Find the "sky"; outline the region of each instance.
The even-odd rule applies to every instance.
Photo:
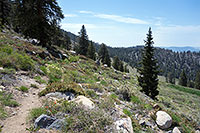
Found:
[[[85,25],[89,39],[99,43],[104,43],[109,46],[116,47],[129,47],[139,45],[143,45],[149,28],[150,26],[152,29],[155,46],[163,47],[174,46],[182,47],[185,46],[200,47],[200,0],[58,0],[58,3],[62,10],[65,17],[61,22],[61,26],[64,30],[69,31],[77,35],[80,30],[82,25]]]

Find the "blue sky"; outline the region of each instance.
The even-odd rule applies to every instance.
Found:
[[[119,47],[126,47],[144,44],[144,40],[149,27],[152,27],[153,34],[154,38],[155,46],[187,46],[200,47],[200,0],[58,0],[59,5],[62,9],[65,16],[61,23],[61,27],[66,30],[76,34],[77,36],[83,24],[87,27],[86,28],[89,39],[99,43],[104,43],[110,46]]]

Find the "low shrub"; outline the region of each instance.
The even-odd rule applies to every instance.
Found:
[[[72,82],[73,83],[58,82],[52,82],[54,83],[50,83],[46,88],[47,89],[45,89],[39,93],[39,96],[43,96],[51,92],[71,92],[78,95],[85,95],[85,93],[83,89],[77,84]]]
[[[39,107],[41,108],[35,108],[30,111],[28,118],[30,121],[33,121],[41,115],[44,114],[48,114],[47,110],[43,107]]]
[[[70,56],[69,59],[70,64],[71,62],[75,62],[79,61],[79,56]]]
[[[37,76],[33,78],[37,81],[35,82],[37,82],[41,84],[45,84],[48,83],[39,76]]]

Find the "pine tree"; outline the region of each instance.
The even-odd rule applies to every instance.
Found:
[[[126,64],[124,68],[124,71],[127,73],[129,73],[128,64]]]
[[[77,53],[83,55],[85,55],[86,57],[89,44],[88,37],[88,36],[84,25],[83,24],[81,31],[79,33],[80,40],[79,41],[79,46],[77,50],[78,50]]]
[[[113,64],[112,65],[116,70],[120,70],[120,61],[118,57],[119,56],[115,56],[113,60]]]
[[[122,72],[124,72],[124,63],[121,61],[120,60],[120,65],[119,70]]]
[[[101,61],[103,64],[107,64],[109,68],[111,66],[111,62],[108,50],[105,44],[101,44],[100,50],[99,51],[99,55],[101,59]]]
[[[0,28],[1,30],[4,26],[5,25],[9,23],[8,20],[11,8],[11,1],[9,0],[1,0],[0,3]]]
[[[88,50],[87,53],[87,57],[89,57],[91,59],[96,60],[96,56],[95,51],[96,53],[92,40],[89,44]]]
[[[198,71],[196,75],[195,82],[195,88],[200,90],[200,71]]]
[[[175,84],[175,80],[174,75],[172,72],[169,72],[167,76],[168,81],[166,81],[172,84]]]
[[[183,70],[180,75],[179,84],[179,85],[187,87],[187,77],[185,71]]]
[[[58,5],[57,1],[55,0],[14,0],[15,4],[15,18],[14,27],[17,29],[27,37],[38,39],[43,47],[46,47],[47,45],[51,45],[51,39],[55,34],[55,32],[59,26],[59,23],[64,16],[62,13],[61,9]]]
[[[145,40],[145,44],[143,53],[142,54],[142,58],[141,65],[142,65],[139,69],[138,67],[138,71],[140,75],[139,77],[138,75],[138,80],[139,84],[142,88],[142,90],[141,91],[145,93],[145,94],[149,96],[153,99],[156,99],[156,97],[159,93],[158,89],[157,91],[158,81],[158,75],[159,71],[158,70],[157,61],[154,57],[154,53],[153,40],[151,28],[150,27],[147,36],[147,40]]]

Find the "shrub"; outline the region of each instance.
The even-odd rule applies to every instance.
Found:
[[[69,132],[83,132],[81,133],[90,132],[104,132],[110,127],[113,122],[110,116],[104,110],[95,108],[92,110],[85,110],[82,106],[78,106],[74,103],[70,102],[65,102],[62,108],[64,108],[65,112],[68,112],[68,116],[66,118],[66,122],[63,131],[68,133]]]
[[[97,98],[97,95],[95,91],[94,90],[90,90],[90,89],[86,91],[86,94],[90,96],[92,98]]]
[[[19,106],[19,104],[14,100],[13,99],[11,94],[4,92],[0,92],[0,102],[2,106],[6,106],[13,107]]]
[[[132,95],[134,96],[131,96],[131,102],[139,104],[140,103],[141,103],[140,99],[136,96]]]
[[[47,74],[49,78],[49,82],[52,83],[53,82],[57,82],[61,80],[62,74],[62,69],[61,69],[59,64],[55,63],[57,64],[51,64],[47,66]]]
[[[28,92],[29,88],[28,88],[24,86],[21,86],[21,87],[17,89],[24,92]]]
[[[35,66],[35,62],[28,56],[24,53],[20,52],[16,50],[13,50],[10,46],[6,45],[2,45],[4,46],[0,46],[0,66],[12,68],[14,68],[18,70],[20,69],[23,70],[33,70]]]
[[[130,117],[132,116],[132,114],[129,110],[125,109],[123,109],[123,113]]]
[[[78,95],[85,95],[85,92],[84,91],[78,84],[74,83],[67,83],[67,84],[64,82],[52,82],[54,83],[50,83],[46,88],[47,89],[45,89],[39,93],[39,96],[43,96],[51,92],[71,92]]]
[[[131,90],[128,89],[128,88],[124,88],[122,89],[118,89],[116,92],[117,95],[119,95],[119,97],[121,100],[130,101],[131,100],[131,96],[132,96]]]
[[[7,74],[11,75],[16,73],[16,70],[12,68],[5,68],[2,70],[0,70],[0,74]]]
[[[69,59],[70,64],[71,62],[75,62],[79,61],[79,56],[70,56]]]

